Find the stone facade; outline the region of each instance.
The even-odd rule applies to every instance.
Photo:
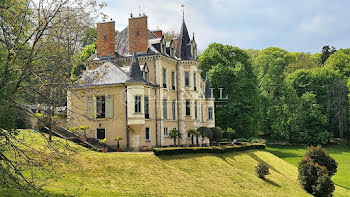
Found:
[[[88,138],[106,138],[108,146],[116,146],[115,137],[120,136],[124,139],[120,143],[121,149],[135,151],[145,148],[150,149],[154,147],[172,146],[175,141],[168,136],[172,129],[177,129],[183,134],[180,140],[181,145],[188,146],[193,142],[187,132],[190,129],[196,129],[202,126],[215,127],[214,99],[205,95],[205,89],[209,82],[201,78],[199,66],[199,62],[193,56],[189,59],[181,59],[165,51],[176,51],[174,42],[166,44],[173,49],[157,51],[157,45],[162,45],[161,38],[158,44],[148,38],[141,38],[147,40],[147,47],[146,51],[154,50],[150,53],[137,53],[137,47],[133,55],[123,56],[118,55],[112,58],[101,58],[97,57],[87,66],[87,70],[75,86],[71,87],[68,92],[68,118],[70,126],[88,125],[90,129],[86,134]],[[135,32],[133,20],[145,20],[141,24],[147,24],[147,16],[129,20],[129,43],[135,38],[130,32]],[[139,52],[144,51],[144,42],[140,41],[140,45]],[[142,72],[143,79],[135,79],[134,76],[139,76]],[[208,139],[204,139],[203,143],[208,143]]]

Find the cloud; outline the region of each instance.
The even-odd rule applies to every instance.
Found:
[[[330,2],[326,0],[295,0],[293,1],[259,0],[174,0],[170,1],[162,0],[107,0],[107,6],[103,11],[110,17],[116,21],[117,29],[121,30],[127,26],[130,13],[137,15],[140,7],[141,13],[145,13],[148,17],[149,29],[161,29],[164,31],[172,30],[179,31],[181,26],[182,18],[181,5],[185,3],[185,18],[188,29],[190,33],[195,32],[197,44],[201,50],[205,49],[211,42],[218,42],[234,45],[243,48],[249,48],[262,49],[271,46],[276,46],[292,51],[306,51],[317,52],[326,44],[334,45],[337,48],[345,48],[350,46],[350,40],[348,35],[350,31],[350,23],[347,21],[350,15],[347,9],[350,5],[350,1],[334,1]]]

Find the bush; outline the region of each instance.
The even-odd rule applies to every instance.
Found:
[[[237,138],[238,142],[247,142],[249,141],[245,138],[238,138],[238,140]]]
[[[269,170],[269,166],[267,164],[259,163],[256,167],[256,172],[259,178],[265,178],[265,176],[270,174]]]
[[[220,128],[216,127],[212,127],[214,128],[210,128],[210,129],[212,133],[212,139],[210,139],[214,142],[218,142],[222,139],[223,135],[223,133]]]
[[[228,142],[228,138],[223,138],[219,141],[222,142]]]
[[[334,191],[334,185],[331,178],[336,172],[337,168],[337,164],[333,158],[329,154],[325,152],[321,146],[315,147],[310,147],[299,164],[298,169],[299,173],[298,178],[301,184],[305,190],[309,193],[319,197],[328,196],[332,196],[332,192]]]
[[[154,154],[158,156],[161,155],[168,155],[187,154],[210,153],[214,153],[215,154],[220,153],[224,153],[237,151],[241,151],[253,149],[265,149],[265,145],[256,143],[257,144],[244,143],[240,145],[229,146],[217,147],[182,147],[162,148],[154,148],[153,150]]]

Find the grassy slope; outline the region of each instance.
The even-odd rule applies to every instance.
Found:
[[[63,176],[56,181],[51,182],[44,188],[51,194],[65,194],[68,190],[71,195],[80,187],[81,191],[87,189],[84,193],[80,193],[84,196],[310,196],[302,190],[297,181],[297,169],[292,165],[282,160],[268,152],[260,150],[256,150],[218,155],[209,154],[168,156],[158,157],[152,154],[100,153],[89,151],[80,147],[80,153],[73,156],[66,161],[58,162],[57,173],[63,173]],[[254,166],[259,162],[267,162],[271,167],[270,174],[265,181],[256,177]],[[26,131],[26,140],[30,135],[34,146],[40,146],[43,144],[38,135]],[[62,141],[54,137],[54,140]]]
[[[349,180],[350,174],[350,147],[342,145],[332,145],[325,148],[335,159],[338,163],[338,170],[335,176],[332,178],[336,185],[337,185],[335,193],[335,196],[350,196],[350,178]],[[289,163],[295,165],[293,166],[297,166],[306,151],[305,147],[301,146],[286,146],[272,145],[267,147],[268,151],[281,158]]]

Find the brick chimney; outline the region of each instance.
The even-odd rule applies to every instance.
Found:
[[[162,31],[163,30],[153,30],[155,31],[151,31],[158,37],[156,38],[161,38],[163,36]]]
[[[97,23],[97,55],[98,57],[109,56],[114,56],[115,48],[115,22],[113,21],[109,21],[111,22],[107,22]]]
[[[129,18],[129,53],[132,54],[134,50],[135,47],[136,51],[137,52],[146,52],[148,48],[148,31],[147,16],[145,15],[141,15],[143,16],[133,17]]]

